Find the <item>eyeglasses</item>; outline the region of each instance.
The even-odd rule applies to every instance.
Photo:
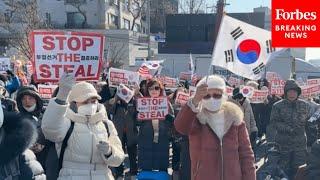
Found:
[[[160,90],[160,87],[159,86],[154,86],[156,87],[149,87],[148,90],[158,90],[156,91]]]
[[[212,98],[217,99],[218,99],[222,98],[222,94],[210,94],[212,95],[208,94],[202,98],[204,99],[208,99],[212,97]]]

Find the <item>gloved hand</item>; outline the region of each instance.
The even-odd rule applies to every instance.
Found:
[[[14,73],[10,70],[6,70],[6,73],[11,76],[13,77],[14,75]]]
[[[63,74],[59,82],[59,90],[57,94],[56,98],[63,101],[66,101],[71,90],[75,83],[75,79],[74,75],[66,73],[64,74]]]
[[[104,141],[100,141],[98,145],[97,143],[97,148],[103,155],[108,156],[111,154],[111,148],[108,142]]]

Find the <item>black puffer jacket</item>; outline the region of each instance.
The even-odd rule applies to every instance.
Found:
[[[311,149],[311,152],[308,161],[307,168],[308,176],[308,180],[318,180],[320,177],[320,139],[318,139],[313,145]]]
[[[46,180],[43,169],[38,161],[32,151],[28,150],[29,146],[33,144],[37,137],[35,128],[31,121],[15,113],[10,113],[4,112],[4,121],[3,125],[0,129],[0,179],[24,180]]]

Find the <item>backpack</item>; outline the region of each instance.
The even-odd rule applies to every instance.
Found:
[[[64,139],[63,140],[59,157],[57,156],[57,152],[55,147],[55,143],[51,141],[47,140],[44,150],[46,154],[46,161],[45,171],[47,178],[47,180],[57,180],[60,170],[61,170],[64,156],[65,149],[66,151],[68,141],[73,131],[74,127],[74,123],[75,122],[71,121],[71,124]],[[108,135],[108,137],[110,137],[110,133],[108,124],[106,123],[108,122],[103,121],[104,124]]]

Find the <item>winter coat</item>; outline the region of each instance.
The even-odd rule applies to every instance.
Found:
[[[191,99],[182,109],[175,120],[175,128],[181,133],[189,136],[191,164],[191,176],[193,180],[255,180],[256,178],[254,163],[254,157],[249,138],[243,119],[243,113],[239,107],[233,103],[229,102],[225,102],[220,110],[224,115],[224,134],[221,142],[214,131],[206,124],[201,124],[198,115],[200,110],[192,105]]]
[[[32,151],[28,150],[28,149],[34,142],[36,138],[36,130],[34,126],[30,120],[23,118],[15,113],[4,113],[4,123],[0,130],[0,179],[25,180],[45,180],[46,177],[42,168]]]
[[[122,101],[117,97],[113,97],[115,98],[110,99],[106,106],[109,113],[113,114],[112,122],[117,130],[119,138],[122,139],[124,134],[124,132],[126,132],[127,142],[127,146],[131,146],[135,144],[137,144],[138,132],[137,125],[136,127],[137,122],[136,117],[137,114],[135,102],[134,100],[130,101],[128,104]]]
[[[70,180],[74,179],[81,180],[111,180],[113,177],[109,166],[116,167],[120,165],[124,159],[124,153],[122,149],[121,141],[118,137],[116,130],[112,122],[107,119],[107,114],[103,105],[99,104],[97,113],[90,117],[87,117],[79,114],[70,109],[68,105],[59,105],[54,98],[49,103],[45,113],[44,114],[42,124],[42,129],[45,137],[56,144],[58,154],[60,154],[60,149],[63,141],[72,121],[75,122],[73,131],[68,141],[64,156],[62,168],[60,171],[58,180]],[[108,142],[111,148],[112,152],[111,156],[107,158],[96,148],[99,141],[104,141]],[[110,136],[109,137],[103,121],[106,121],[109,128]]]
[[[311,149],[311,152],[308,158],[307,168],[308,176],[308,180],[318,180],[320,176],[320,139],[318,139],[313,145]]]
[[[304,101],[299,99],[292,102],[286,99],[284,99],[274,104],[272,110],[270,119],[270,123],[271,129],[275,131],[271,140],[276,142],[280,144],[282,151],[289,151],[302,150],[306,149],[306,141],[305,126],[307,121],[309,117],[309,111],[310,109],[308,104]]]
[[[230,99],[230,101],[236,104],[240,107],[244,114],[244,119],[249,136],[252,132],[257,132],[258,130],[254,116],[252,108],[250,103],[248,99],[245,99],[245,100],[242,105],[236,101],[232,99]]]
[[[42,132],[41,127],[42,118],[44,109],[43,108],[43,102],[35,87],[31,86],[23,86],[18,89],[16,99],[18,109],[21,115],[29,117],[29,118],[35,125],[37,129],[38,137],[36,143],[40,144],[44,146],[48,143],[45,138]],[[29,95],[35,98],[36,100],[36,107],[34,111],[33,112],[29,112],[25,110],[22,104],[22,99],[24,95]],[[41,164],[45,169],[46,153],[42,151],[41,151],[39,152],[35,152],[37,159]]]
[[[158,143],[154,143],[154,131],[152,123],[152,120],[145,120],[140,122],[140,125],[138,139],[138,167],[143,170],[159,170],[166,171],[169,166],[169,142],[171,135],[171,130],[173,125],[173,121],[174,117],[172,107],[168,114],[164,120],[159,120],[159,132]],[[169,104],[170,108],[172,106]]]

